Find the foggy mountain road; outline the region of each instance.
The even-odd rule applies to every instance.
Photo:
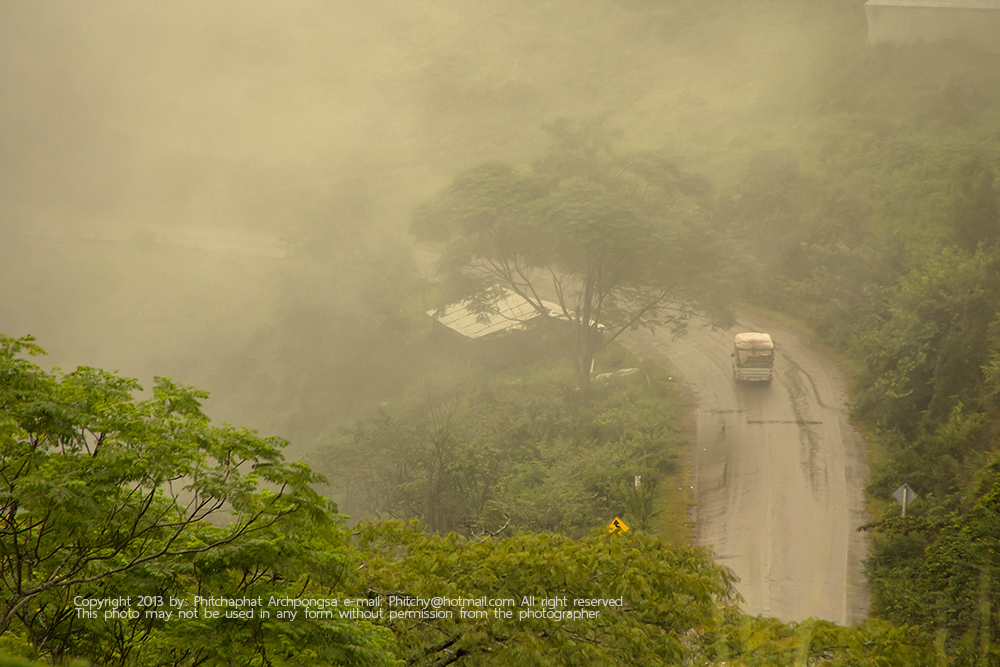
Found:
[[[774,616],[787,623],[813,617],[849,626],[866,618],[870,598],[863,562],[867,555],[867,535],[855,529],[869,521],[863,499],[868,477],[865,442],[850,424],[845,379],[831,358],[789,328],[764,317],[740,314],[737,325],[725,331],[713,331],[704,320],[692,319],[686,335],[673,339],[669,330],[625,332],[619,340],[635,354],[680,374],[694,393],[695,432],[690,461],[695,503],[696,544],[713,547],[717,562],[732,569],[740,579],[736,587],[744,599],[743,609],[750,614]],[[768,332],[775,342],[775,378],[771,384],[737,384],[732,378],[731,357],[734,334],[743,331]],[[427,276],[440,255],[426,248],[418,250],[417,261]],[[542,289],[542,299],[555,296]]]
[[[777,617],[786,622],[814,617],[847,625],[865,618],[869,599],[863,568],[867,547],[866,536],[855,529],[867,521],[862,495],[868,476],[863,438],[849,425],[846,389],[842,375],[832,360],[787,328],[762,317],[746,316],[732,330],[716,331],[693,324],[685,336],[672,340],[668,331],[626,333],[622,342],[636,354],[677,371],[689,384],[695,395],[696,434],[690,463],[695,497],[696,542],[714,548],[716,561],[732,569],[741,580],[737,585],[746,613]],[[771,333],[776,348],[775,378],[772,384],[737,384],[732,377],[730,357],[733,335],[740,331],[759,331]]]

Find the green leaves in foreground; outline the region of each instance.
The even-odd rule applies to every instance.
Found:
[[[664,665],[796,666],[909,667],[933,663],[933,651],[914,629],[873,620],[851,628],[815,620],[786,624],[772,618],[750,617],[739,613],[732,572],[715,564],[705,549],[670,545],[637,530],[621,535],[595,533],[576,541],[556,534],[522,532],[499,542],[466,539],[454,533],[442,536],[424,534],[416,523],[362,524],[355,535],[366,565],[361,573],[369,595],[457,599],[512,600],[510,606],[487,605],[513,612],[509,619],[489,611],[486,618],[462,617],[460,610],[476,610],[482,607],[443,605],[438,610],[452,612],[452,618],[399,618],[380,621],[396,634],[398,657],[413,665],[598,665],[605,666]],[[522,611],[599,609],[596,618],[569,619],[519,617]],[[586,607],[575,599],[623,599],[622,607]],[[424,609],[398,606],[394,610]]]
[[[137,381],[87,367],[56,377],[17,355],[42,353],[30,338],[0,337],[0,649],[60,660],[65,656],[86,656],[102,665],[331,664],[384,664],[386,633],[363,623],[280,623],[259,619],[216,621],[196,617],[181,622],[152,615],[83,617],[77,613],[78,600],[130,599],[129,607],[172,609],[167,600],[192,596],[323,595],[342,589],[354,568],[342,528],[333,521],[336,508],[309,487],[323,479],[301,463],[286,463],[280,453],[286,442],[229,426],[211,427],[199,404],[208,394],[158,377],[151,400],[136,401]]]
[[[135,381],[87,367],[58,377],[17,356],[41,351],[28,339],[0,339],[0,652],[62,665],[79,656],[103,667],[382,665],[460,666],[511,665],[914,665],[930,653],[914,641],[911,630],[878,623],[850,629],[813,621],[792,625],[739,615],[732,573],[714,563],[705,549],[670,545],[635,529],[621,536],[595,532],[577,540],[558,534],[520,532],[503,541],[424,533],[416,523],[362,524],[351,539],[332,506],[308,487],[320,479],[304,465],[284,462],[281,442],[243,429],[211,427],[199,407],[206,394],[159,378],[152,399],[137,401]],[[382,601],[381,612],[410,608],[387,604],[389,596],[503,599],[510,603],[491,603],[484,618],[459,613],[482,608],[443,605],[452,617],[360,617],[344,614],[209,615],[204,609],[180,618],[196,596],[231,598],[362,598]],[[959,560],[971,555],[988,564],[996,520],[992,494],[973,524],[957,527],[956,540],[937,549],[937,573],[948,578]],[[126,614],[79,614],[84,602],[125,599]],[[553,618],[551,611],[599,611],[590,618]],[[985,608],[967,618],[970,631],[989,616]],[[991,655],[989,641],[970,647],[970,656]],[[622,601],[611,606],[580,603],[577,599]],[[602,428],[628,423],[608,417]]]
[[[382,595],[458,598],[500,598],[516,600],[511,618],[461,619],[458,607],[442,607],[455,613],[452,619],[384,621],[395,632],[401,657],[409,664],[445,664],[452,658],[463,658],[462,665],[645,665],[678,664],[694,655],[700,634],[712,624],[719,607],[730,608],[735,601],[732,573],[714,564],[704,550],[688,547],[674,547],[641,532],[623,535],[595,534],[576,541],[561,535],[522,533],[498,542],[468,540],[457,535],[435,536],[421,532],[416,524],[387,523],[378,525],[362,524],[357,535],[366,566],[362,573],[370,589]],[[576,609],[575,598],[623,599],[624,607],[602,607],[597,618],[570,620],[519,618],[520,611],[545,609],[539,600],[565,597],[566,603],[548,609]],[[534,607],[522,604],[526,596],[536,598]]]

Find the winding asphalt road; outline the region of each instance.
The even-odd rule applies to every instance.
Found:
[[[696,507],[697,543],[714,548],[716,561],[732,569],[741,580],[737,585],[746,613],[776,617],[786,622],[813,617],[847,625],[864,619],[870,601],[862,565],[867,553],[866,535],[855,530],[867,521],[862,495],[868,476],[863,438],[850,426],[844,377],[829,356],[784,326],[761,317],[747,315],[732,329],[717,332],[696,322],[685,336],[673,340],[669,332],[626,334],[624,343],[635,353],[673,370],[688,383],[695,397],[696,429],[691,460]],[[770,332],[776,347],[775,378],[772,384],[737,384],[732,377],[730,356],[734,334],[743,331]]]
[[[671,370],[684,379],[694,396],[695,428],[691,457],[698,544],[712,547],[717,562],[732,569],[740,579],[737,589],[744,599],[743,610],[754,615],[774,616],[785,622],[817,618],[849,626],[866,618],[870,597],[862,564],[867,555],[866,534],[855,529],[868,521],[863,499],[868,477],[865,442],[849,423],[845,380],[833,360],[823,350],[783,325],[760,316],[741,315],[736,326],[726,331],[715,331],[698,321],[691,322],[687,335],[674,340],[668,331],[627,333],[621,340],[633,352]],[[732,377],[730,353],[734,334],[747,331],[770,332],[776,345],[775,380],[770,384],[737,384]],[[425,248],[416,252],[419,265],[428,273],[438,256]]]

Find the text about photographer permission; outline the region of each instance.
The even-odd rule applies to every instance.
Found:
[[[127,596],[112,598],[92,598],[77,596],[74,600],[76,615],[81,619],[120,621],[143,619],[170,621],[181,621],[194,619],[277,620],[284,621],[338,619],[370,620],[495,619],[517,620],[548,619],[558,621],[596,618],[606,609],[624,607],[623,599],[524,596],[520,598],[458,597],[426,597],[399,595],[381,595],[372,597],[254,597],[194,596],[183,598],[152,596]]]

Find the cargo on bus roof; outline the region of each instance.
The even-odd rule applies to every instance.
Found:
[[[770,335],[766,333],[759,333],[750,332],[744,333],[736,334],[734,341],[735,349],[744,350],[773,350],[774,346]]]

